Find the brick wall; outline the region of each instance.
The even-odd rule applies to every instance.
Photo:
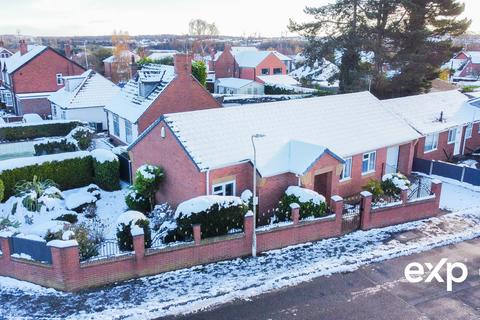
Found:
[[[46,98],[40,98],[36,99],[27,99],[17,100],[17,105],[18,115],[22,115],[30,113],[36,113],[42,116],[46,116],[51,115],[51,106],[50,101]]]
[[[63,56],[57,53],[53,49],[48,48],[35,58],[16,71],[12,77],[15,93],[27,93],[50,92],[56,91],[63,87],[63,85],[57,85],[56,78],[56,74],[60,73],[64,76],[77,75],[83,73],[85,70],[80,66]]]
[[[217,79],[220,78],[236,77],[236,72],[238,69],[238,67],[232,54],[228,47],[226,47],[226,48],[218,58],[216,62],[215,60],[214,66],[215,76]]]
[[[474,151],[479,148],[480,148],[480,132],[479,134],[480,127],[480,123],[474,123],[473,126],[472,133],[472,137],[468,139],[466,139],[465,154],[468,154]],[[464,132],[465,134],[466,127],[464,128]]]

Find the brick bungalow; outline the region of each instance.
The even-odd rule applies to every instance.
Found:
[[[20,40],[20,50],[8,58],[4,59],[1,68],[2,92],[6,105],[14,111],[17,115],[21,115],[29,113],[36,113],[42,116],[49,116],[51,113],[50,103],[47,98],[50,94],[58,90],[64,86],[63,77],[82,74],[85,70],[82,66],[73,61],[68,59],[50,47],[46,46],[29,46],[24,40]]]
[[[148,127],[163,114],[212,108],[218,108],[222,105],[191,75],[191,56],[184,54],[176,54],[174,58],[174,66],[152,64],[144,66],[137,74],[135,78],[130,80],[105,108],[107,115],[107,124],[110,137],[119,144],[129,144],[133,141]]]
[[[216,79],[223,78],[231,78],[231,77],[257,81],[263,83],[258,77],[270,75],[286,75],[287,71],[287,67],[286,63],[291,62],[291,59],[275,51],[261,51],[251,47],[235,47],[233,48],[229,45],[225,45],[225,50],[212,55],[209,61],[209,70],[214,71]]]
[[[168,202],[173,205],[196,196],[214,194],[239,196],[246,189],[252,189],[253,159],[251,135],[261,133],[267,136],[256,141],[257,150],[258,188],[260,212],[264,213],[275,207],[286,188],[291,185],[298,185],[315,190],[328,198],[335,194],[346,196],[356,194],[371,179],[380,179],[384,173],[398,171],[409,174],[411,170],[415,141],[421,136],[407,124],[381,105],[380,101],[367,92],[268,103],[254,104],[247,106],[166,114],[153,123],[129,148],[134,170],[145,163],[159,165],[165,169],[166,179],[157,194],[157,202]]]
[[[383,99],[382,104],[403,119],[422,136],[415,148],[415,157],[430,160],[447,160],[453,158],[451,157],[470,153],[480,147],[480,109],[472,104],[468,103],[468,98],[457,90],[451,90],[443,92],[437,92],[413,96],[384,100]]]

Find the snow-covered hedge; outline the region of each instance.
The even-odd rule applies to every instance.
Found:
[[[85,150],[90,147],[94,131],[87,127],[75,127],[67,136],[60,138],[56,138],[44,139],[39,141],[34,144],[35,154],[38,155],[53,154],[65,152],[71,152],[81,150]]]
[[[185,201],[178,206],[175,212],[174,217],[177,223],[177,228],[170,233],[165,240],[167,242],[190,239],[192,237],[193,227],[194,224],[201,224],[202,237],[213,237],[227,234],[233,230],[239,230],[243,229],[243,225],[244,217],[248,210],[248,206],[243,202],[241,198],[232,196],[225,196],[211,195],[209,196],[201,196]]]
[[[108,150],[104,149],[96,149],[91,152],[93,159],[94,179],[94,183],[98,185],[101,188],[108,191],[119,190],[120,188],[120,181],[119,174],[120,166],[118,158],[115,154]]]
[[[286,221],[291,219],[291,204],[296,203],[300,205],[300,218],[302,219],[308,217],[320,217],[326,215],[328,210],[324,196],[312,190],[295,186],[289,186],[282,197],[279,203],[279,209],[276,214],[277,221]]]
[[[133,251],[133,244],[132,229],[139,227],[143,229],[144,235],[145,244],[145,248],[151,247],[151,232],[149,224],[149,221],[143,213],[136,211],[131,210],[124,213],[119,216],[117,220],[117,239],[119,247],[121,251]]]
[[[391,174],[385,174],[382,178],[381,186],[385,196],[392,197],[399,197],[401,192],[401,188],[407,188],[411,186],[411,182],[409,181],[407,177],[400,173],[393,173]]]
[[[0,141],[8,141],[8,142],[34,139],[44,137],[65,136],[75,128],[84,124],[78,121],[45,121],[40,123],[4,124],[0,125]]]

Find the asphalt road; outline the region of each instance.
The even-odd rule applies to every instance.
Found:
[[[439,248],[418,254],[398,258],[366,266],[354,272],[318,278],[307,283],[258,296],[248,301],[242,300],[219,306],[214,309],[182,316],[163,318],[164,319],[218,320],[251,319],[259,320],[264,319],[326,319],[330,320],[353,319],[386,320],[390,319],[455,320],[480,320],[480,238],[453,245]],[[414,262],[437,264],[442,258],[448,258],[450,262],[462,262],[467,265],[469,272],[467,279],[461,284],[454,284],[452,292],[447,292],[445,283],[436,282],[411,284],[407,282],[404,276],[404,269],[407,264]],[[440,273],[445,280],[445,267]]]

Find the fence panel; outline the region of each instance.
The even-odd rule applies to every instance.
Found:
[[[420,172],[426,174],[430,174],[430,169],[431,161],[418,158],[415,158],[414,157],[412,170],[418,172]]]
[[[463,167],[452,164],[450,164],[442,162],[433,162],[433,167],[432,174],[441,176],[449,178],[456,180],[461,181],[462,177]]]
[[[463,180],[464,182],[469,183],[476,186],[480,186],[480,170],[478,169],[471,168],[465,167],[464,179]]]
[[[28,255],[32,260],[49,263],[50,264],[52,263],[52,259],[50,247],[47,246],[45,241],[38,241],[29,239],[14,237],[9,238],[11,254]]]

